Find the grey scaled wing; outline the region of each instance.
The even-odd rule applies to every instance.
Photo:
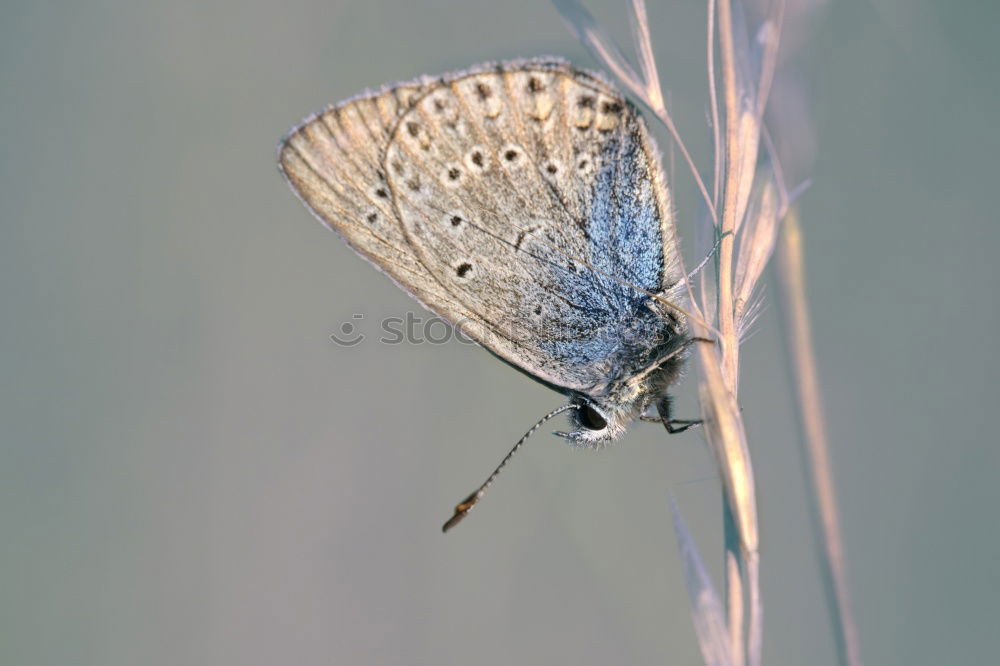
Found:
[[[454,323],[494,353],[539,380],[562,389],[598,395],[613,378],[645,368],[671,343],[666,319],[679,316],[649,294],[677,299],[681,277],[667,191],[653,145],[637,112],[606,82],[555,59],[488,65],[436,79],[424,79],[346,101],[308,119],[285,138],[278,153],[281,168],[292,188],[317,217],[432,311]]]

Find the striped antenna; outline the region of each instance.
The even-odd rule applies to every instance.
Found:
[[[579,409],[577,404],[569,404],[554,410],[544,416],[521,437],[492,473],[480,487],[455,507],[454,514],[443,526],[442,531],[446,532],[459,523],[474,507],[480,501],[501,471],[513,456],[523,445],[528,438],[542,425],[547,421],[560,414],[571,409]]]

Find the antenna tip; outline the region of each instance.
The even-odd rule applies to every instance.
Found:
[[[482,491],[477,491],[460,503],[455,507],[454,514],[442,527],[442,532],[447,532],[464,519],[469,512],[476,504],[482,495]]]

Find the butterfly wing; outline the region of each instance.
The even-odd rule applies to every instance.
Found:
[[[504,359],[550,385],[585,392],[599,391],[622,358],[641,367],[666,314],[650,293],[669,293],[680,279],[667,194],[650,139],[636,111],[602,79],[574,70],[562,61],[520,61],[409,84],[339,105],[307,121],[287,138],[279,154],[283,172],[305,203],[326,223],[427,306]]]
[[[353,249],[386,273],[421,302],[450,310],[460,308],[413,254],[395,213],[391,192],[382,168],[382,163],[391,132],[400,117],[432,84],[425,81],[417,81],[377,93],[360,96],[315,114],[288,133],[279,146],[279,166],[288,183],[303,202],[325,226],[340,234]]]

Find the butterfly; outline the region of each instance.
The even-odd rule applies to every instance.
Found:
[[[690,338],[683,308],[686,290],[678,253],[670,198],[654,144],[638,111],[603,76],[576,69],[562,59],[548,58],[488,64],[437,77],[426,77],[359,95],[310,116],[286,135],[279,147],[279,170],[311,213],[428,309],[444,318],[502,360],[568,398],[568,404],[548,414],[528,434],[554,415],[568,411],[572,430],[558,434],[574,445],[596,448],[621,437],[630,424],[655,405],[669,430],[676,422],[670,419],[668,388],[680,376]],[[468,512],[497,473],[456,510],[455,522]]]

